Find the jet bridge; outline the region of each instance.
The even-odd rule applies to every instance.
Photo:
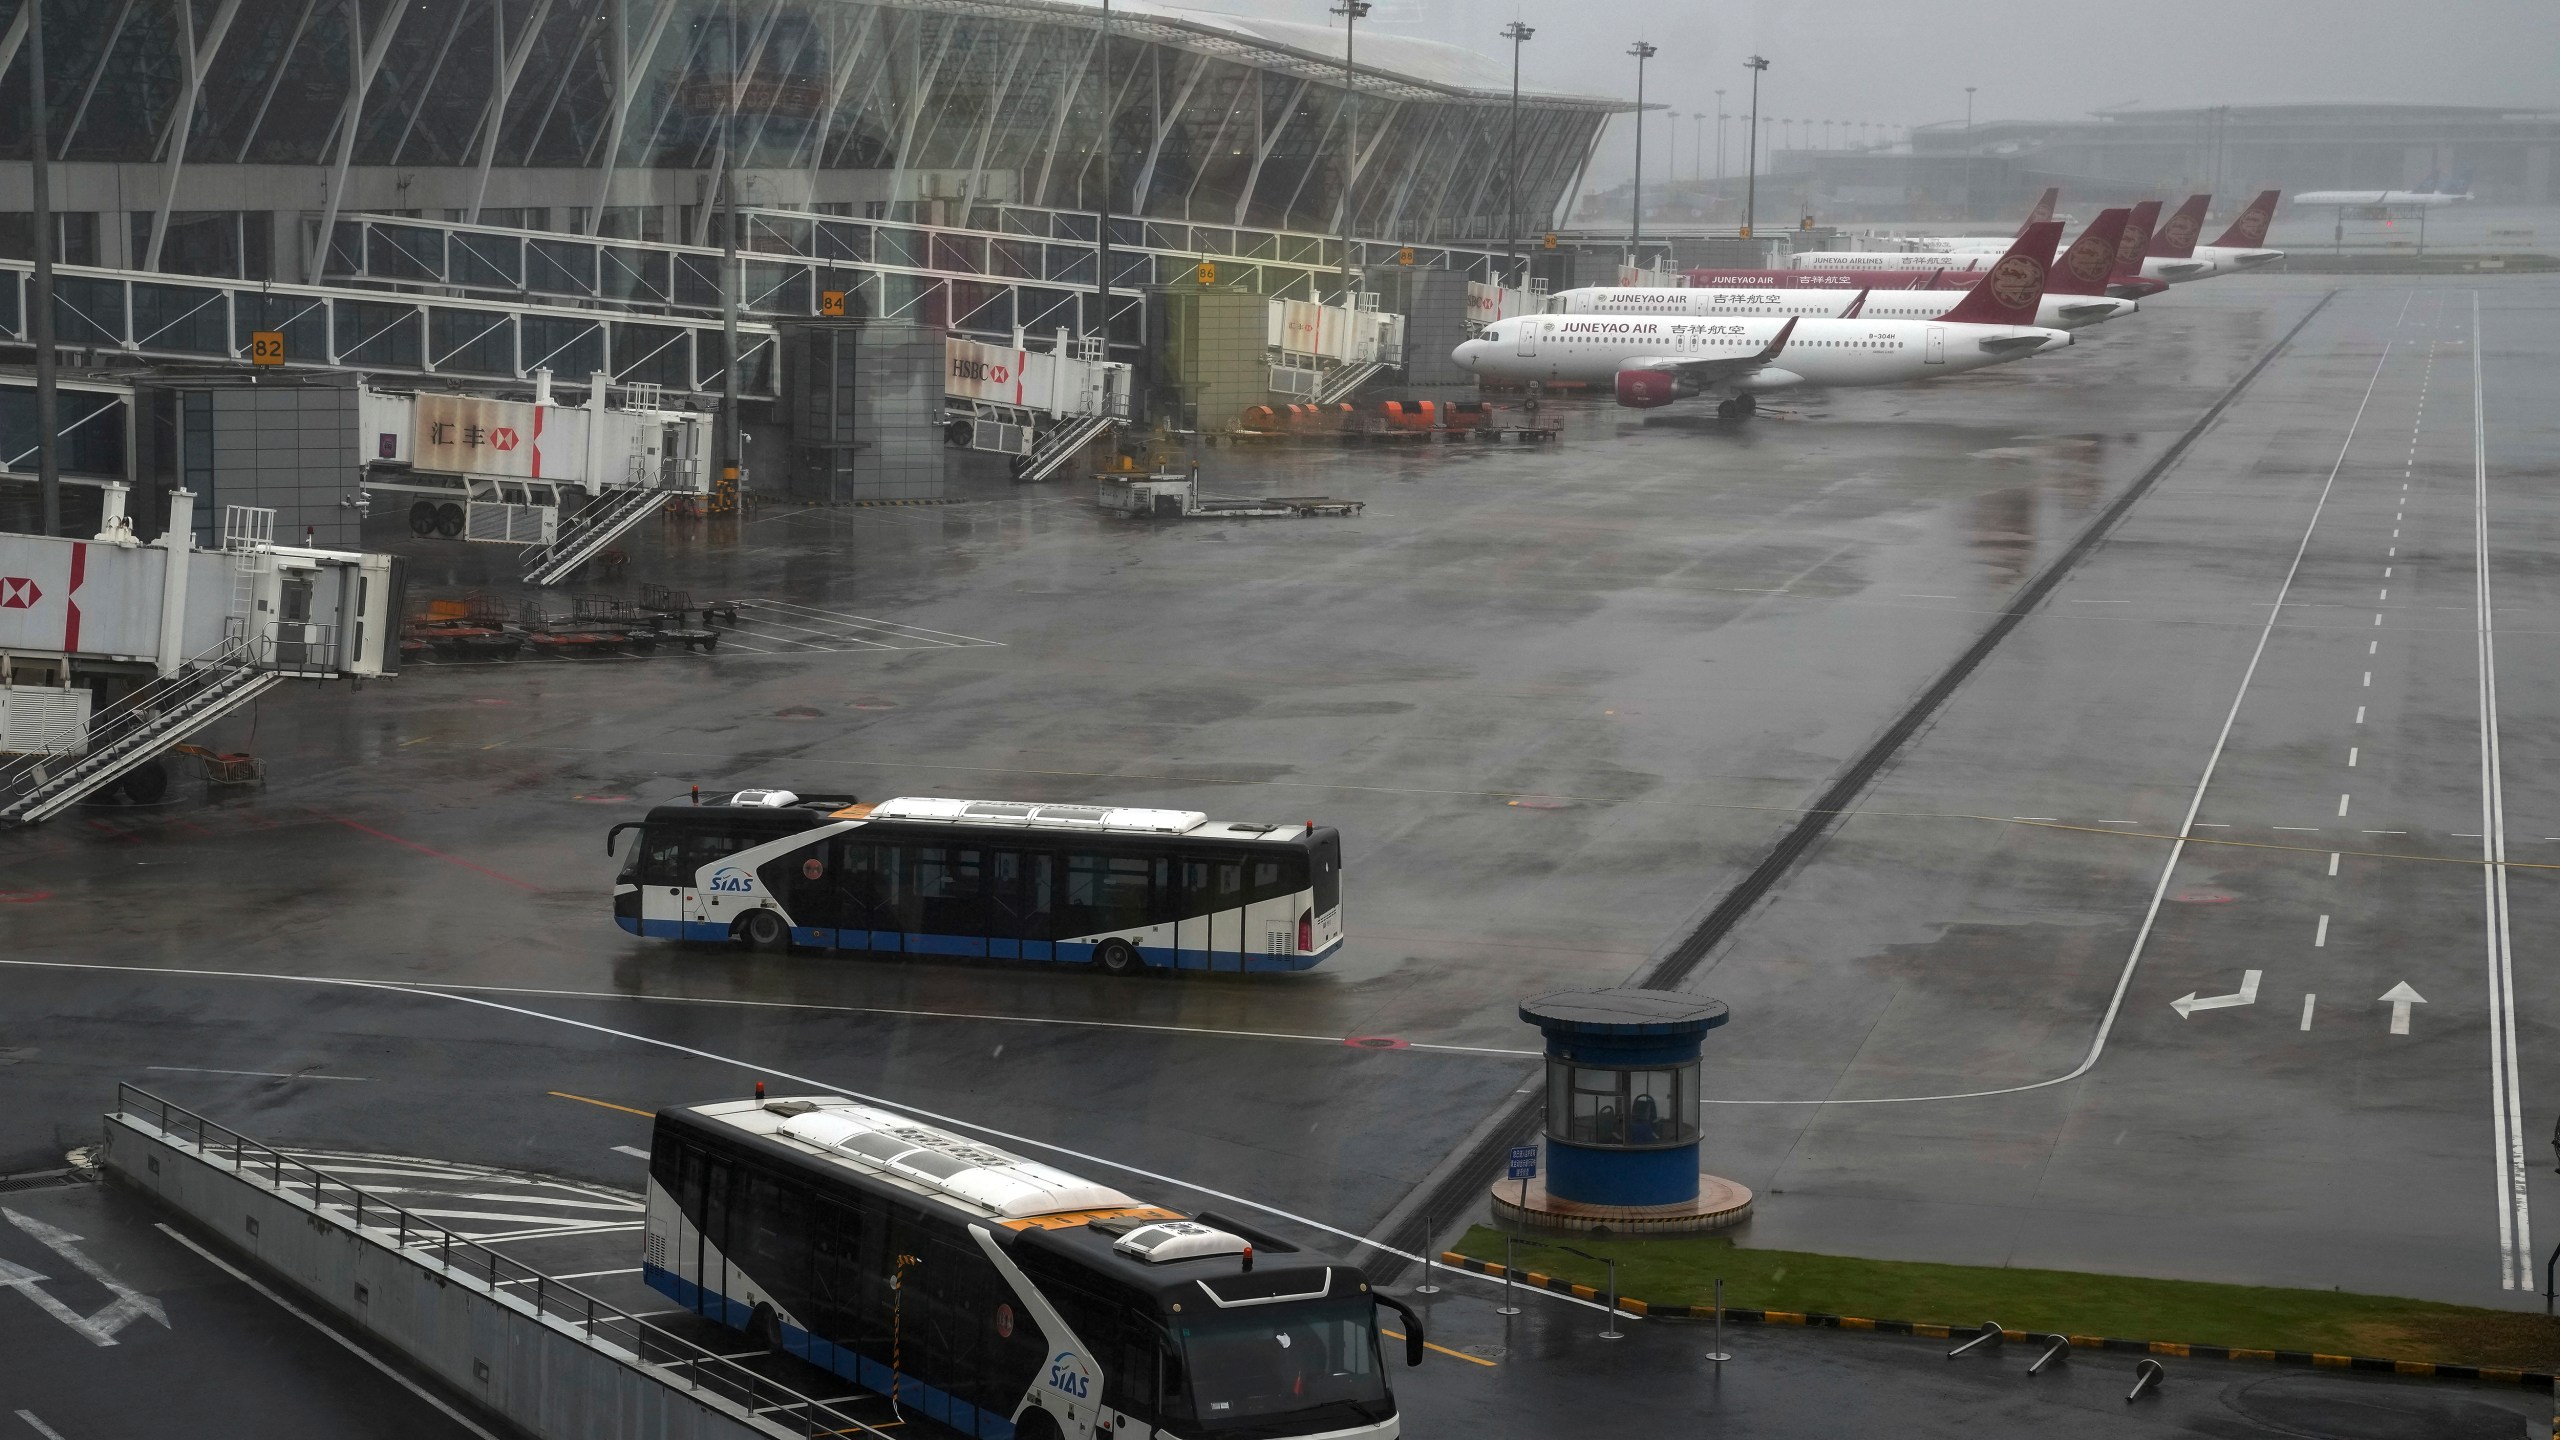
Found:
[[[110,483],[102,529],[88,540],[0,533],[0,823],[37,823],[120,783],[138,798],[155,798],[166,782],[154,764],[168,750],[286,680],[357,678],[395,674],[404,572],[393,557],[275,544],[272,509],[227,506],[219,550],[202,550],[192,543],[192,492],[171,491],[170,524],[157,542],[138,543],[124,512],[125,486]]]

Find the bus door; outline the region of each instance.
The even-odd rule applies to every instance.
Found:
[[[1184,968],[1240,969],[1244,949],[1243,860],[1235,858],[1207,857],[1182,862],[1182,918],[1177,929],[1177,963]]]
[[[681,1214],[692,1223],[692,1234],[681,1237],[671,1258],[679,1278],[695,1286],[691,1299],[694,1312],[725,1320],[725,1303],[719,1298],[727,1293],[725,1242],[727,1237],[731,1190],[736,1176],[732,1162],[688,1145],[682,1152],[677,1198]]]
[[[995,958],[1052,960],[1054,896],[1053,856],[1047,852],[998,850],[988,853],[988,890],[987,895],[988,953]]]
[[[682,938],[683,894],[690,884],[691,875],[685,864],[686,834],[671,826],[652,826],[645,829],[637,845],[640,934],[656,938]]]

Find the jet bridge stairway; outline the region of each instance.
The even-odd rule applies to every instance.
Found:
[[[564,523],[552,544],[528,551],[523,579],[528,584],[547,586],[563,581],[629,531],[661,504],[665,495],[653,489],[615,487],[604,490]]]
[[[1348,399],[1372,378],[1391,367],[1383,361],[1360,361],[1346,364],[1326,374],[1320,383],[1315,396],[1315,403],[1329,405]]]
[[[1043,436],[1033,451],[1023,459],[1015,478],[1028,482],[1047,479],[1083,451],[1094,440],[1121,423],[1114,415],[1076,417],[1064,421]]]
[[[49,819],[110,785],[287,678],[287,672],[251,665],[238,642],[229,642],[219,650],[133,692],[91,726],[86,753],[78,756],[22,756],[0,762],[0,823],[31,825]]]

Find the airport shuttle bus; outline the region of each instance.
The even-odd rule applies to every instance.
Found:
[[[744,790],[723,803],[660,806],[608,833],[609,856],[624,829],[638,829],[614,889],[616,923],[634,935],[775,949],[791,945],[854,952],[944,955],[1091,964],[1112,975],[1170,969],[1251,972],[1307,969],[1341,949],[1340,838],[1334,829],[1213,821],[1197,811],[906,797],[863,806],[849,797],[806,797],[782,790]]]
[[[643,1258],[645,1282],[680,1305],[891,1399],[897,1407],[986,1440],[1282,1440],[1393,1440],[1400,1424],[1379,1348],[1378,1305],[1403,1317],[1405,1364],[1421,1362],[1424,1332],[1410,1308],[1372,1290],[1364,1274],[1210,1213],[1193,1218],[935,1127],[835,1096],[728,1101],[659,1111],[651,1151]]]

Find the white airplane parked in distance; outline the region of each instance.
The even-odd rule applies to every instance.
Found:
[[[2429,208],[2459,203],[2472,203],[2475,197],[2468,192],[2370,190],[2366,191],[2339,190],[2307,192],[2296,195],[2293,202],[2297,207],[2387,208],[2392,207],[2412,207]]]
[[[1652,409],[1708,394],[1719,396],[1719,415],[1736,420],[1755,411],[1757,394],[1792,388],[1899,385],[1981,368],[2072,344],[2070,332],[2031,325],[2061,224],[2034,225],[1955,308],[1935,320],[1775,317],[1693,320],[1680,317],[1536,315],[1495,322],[1452,352],[1457,364],[1489,380],[1536,385],[1558,381],[1612,385],[1618,405]]]
[[[1940,320],[1961,302],[1966,292],[1928,289],[1870,289],[1854,291],[1774,286],[1756,287],[1589,287],[1559,292],[1548,299],[1549,313],[1585,315],[1672,315],[1688,317],[1771,316],[1913,320]],[[2130,210],[2121,207],[2102,213],[2055,263],[2031,323],[2048,328],[2076,329],[2136,311],[2137,302],[2100,293],[2111,270]],[[2068,278],[2084,293],[2056,293],[2055,286]]]

